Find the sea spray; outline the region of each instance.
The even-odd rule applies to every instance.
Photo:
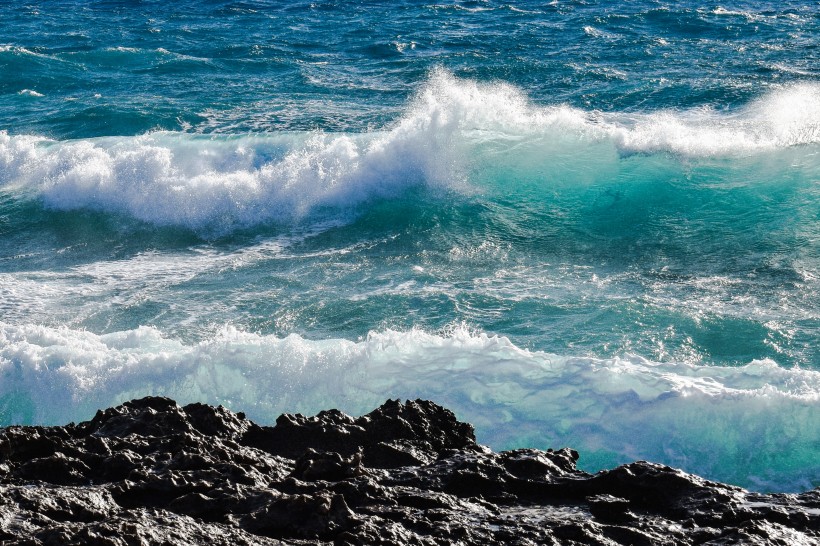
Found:
[[[38,196],[47,207],[63,210],[85,208],[126,214],[159,225],[179,225],[211,235],[262,223],[291,222],[323,207],[345,208],[380,197],[395,197],[409,187],[422,185],[462,191],[479,190],[485,184],[547,173],[546,182],[573,177],[593,182],[616,176],[628,166],[619,166],[620,156],[632,153],[672,153],[688,164],[711,166],[705,158],[741,156],[749,171],[773,164],[806,172],[817,167],[816,153],[790,148],[820,145],[820,87],[807,84],[777,91],[736,113],[720,114],[708,110],[670,111],[629,116],[532,105],[518,89],[505,84],[481,84],[439,71],[433,75],[402,118],[382,131],[357,134],[309,133],[278,133],[243,137],[225,136],[204,137],[180,133],[154,133],[133,137],[105,138],[60,142],[38,137],[0,134],[0,178],[4,188]],[[498,160],[507,172],[492,169]],[[518,165],[505,163],[515,156]]]
[[[227,328],[213,338],[192,345],[166,338],[153,327],[99,336],[67,329],[3,325],[0,331],[0,395],[4,424],[19,422],[55,423],[89,418],[96,409],[150,393],[172,397],[183,402],[200,401],[245,409],[251,418],[272,423],[281,411],[316,413],[328,399],[337,400],[339,409],[356,415],[379,399],[429,396],[452,406],[458,415],[475,423],[479,440],[497,449],[574,446],[585,454],[581,466],[589,471],[637,459],[655,460],[712,478],[758,489],[781,488],[796,490],[817,486],[820,476],[814,451],[820,438],[820,426],[815,417],[820,405],[820,371],[784,369],[769,361],[756,361],[736,368],[653,362],[637,357],[606,359],[572,357],[522,350],[505,338],[476,333],[459,326],[446,335],[392,331],[372,332],[364,341],[311,340],[298,336],[261,336]]]

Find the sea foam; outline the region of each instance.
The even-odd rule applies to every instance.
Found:
[[[635,459],[660,461],[713,478],[758,489],[800,490],[820,485],[816,448],[820,439],[820,372],[782,368],[770,361],[755,361],[739,368],[653,362],[637,357],[604,359],[573,357],[523,350],[504,338],[471,331],[461,326],[436,334],[417,330],[372,332],[359,342],[341,339],[311,340],[294,334],[286,337],[262,336],[228,327],[209,339],[194,344],[166,337],[151,326],[103,335],[69,329],[0,323],[0,412],[2,423],[62,423],[90,418],[96,409],[148,394],[170,396],[182,402],[202,401],[247,411],[250,417],[269,424],[283,411],[313,413],[332,405],[350,413],[362,413],[388,398],[429,398],[453,408],[460,418],[475,423],[479,440],[496,448],[573,446],[583,452],[582,467],[592,470]]]
[[[15,136],[0,131],[0,187],[42,200],[46,207],[62,210],[84,208],[124,214],[153,224],[183,226],[209,235],[263,223],[292,222],[321,209],[348,209],[372,199],[394,197],[414,186],[461,192],[481,191],[480,173],[501,163],[532,171],[506,173],[513,178],[531,176],[568,160],[580,165],[605,161],[613,169],[623,154],[671,154],[688,161],[705,158],[746,156],[820,144],[820,85],[807,83],[785,87],[735,111],[720,112],[708,107],[685,111],[664,111],[629,114],[584,111],[564,105],[539,107],[518,88],[504,83],[480,83],[437,70],[420,89],[402,117],[380,131],[360,133],[291,132],[236,136],[160,132],[131,137],[111,137],[59,142],[36,136]]]

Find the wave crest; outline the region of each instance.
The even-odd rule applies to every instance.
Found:
[[[563,356],[520,349],[506,338],[473,332],[459,325],[444,335],[415,330],[373,332],[358,342],[340,339],[310,340],[294,334],[283,338],[252,334],[228,327],[214,337],[192,344],[164,337],[160,331],[148,327],[102,335],[70,329],[0,323],[0,413],[3,422],[56,423],[89,418],[96,409],[148,394],[170,396],[182,402],[201,401],[241,408],[258,421],[271,422],[283,411],[313,413],[331,406],[357,414],[388,398],[430,398],[453,408],[461,418],[476,424],[479,440],[496,448],[573,446],[584,453],[583,467],[591,470],[640,458],[661,461],[717,479],[759,489],[806,489],[820,484],[816,452],[820,429],[816,416],[820,402],[820,372],[782,368],[770,361],[758,361],[736,368],[653,362],[637,357],[603,359]]]
[[[182,226],[204,233],[219,234],[262,223],[291,222],[321,209],[346,209],[372,199],[395,196],[412,187],[424,186],[464,192],[480,182],[473,175],[502,165],[513,170],[508,178],[529,175],[514,169],[540,171],[559,161],[619,161],[619,153],[669,153],[690,158],[753,154],[820,142],[820,84],[802,84],[777,90],[736,112],[717,112],[709,108],[636,114],[588,112],[565,106],[535,106],[519,88],[503,83],[481,83],[457,78],[444,71],[434,72],[401,118],[382,131],[364,133],[278,133],[244,136],[207,136],[178,133],[155,133],[132,137],[113,137],[61,142],[33,136],[13,136],[0,131],[0,184],[40,198],[49,207],[62,210],[86,208],[125,214],[153,224]]]

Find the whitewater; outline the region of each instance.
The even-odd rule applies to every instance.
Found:
[[[387,6],[263,2],[125,6],[86,0],[67,11],[52,1],[0,9],[17,32],[0,31],[0,370],[0,424],[58,424],[89,419],[97,409],[149,394],[225,405],[267,424],[284,411],[310,414],[332,406],[357,415],[390,398],[431,398],[475,425],[478,440],[496,449],[573,447],[583,454],[578,466],[590,471],[644,458],[759,491],[798,491],[820,486],[820,75],[816,73],[818,16],[801,5],[754,2],[713,9],[639,2],[618,8],[594,3],[425,5],[401,2],[392,19]]]

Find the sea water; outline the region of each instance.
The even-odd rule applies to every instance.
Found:
[[[590,471],[645,458],[758,490],[795,491],[820,486],[820,8],[816,2],[739,1],[726,4],[650,1],[454,2],[149,1],[79,0],[3,3],[0,30],[0,424],[64,424],[90,418],[96,409],[148,394],[225,405],[267,424],[283,411],[310,413],[333,407],[358,415],[391,398],[430,398],[475,425],[479,442],[495,448],[572,446],[581,452],[580,466]]]

